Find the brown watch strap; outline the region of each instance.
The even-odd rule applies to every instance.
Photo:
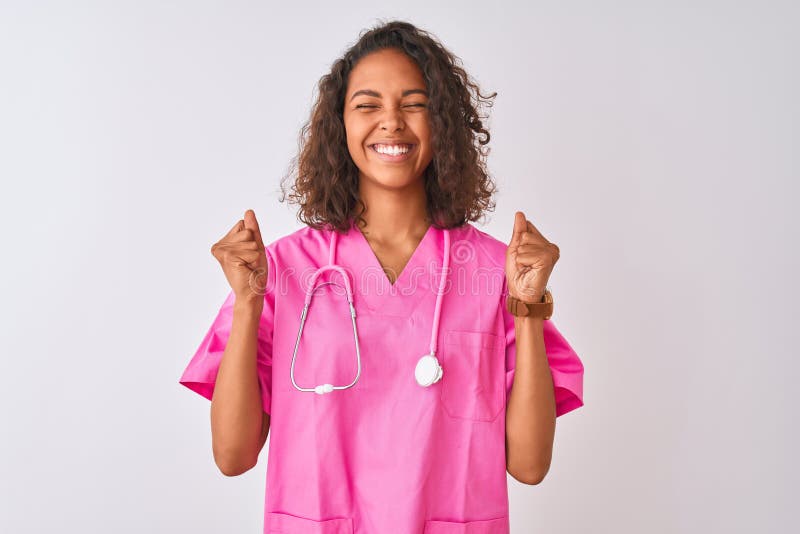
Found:
[[[508,294],[506,296],[506,308],[513,316],[541,318],[545,320],[549,319],[552,315],[553,311],[553,301],[552,296],[549,290],[545,290],[542,301],[537,303],[532,303],[524,302]]]

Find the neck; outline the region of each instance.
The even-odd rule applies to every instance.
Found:
[[[377,186],[362,178],[359,185],[359,191],[360,197],[367,206],[367,210],[361,215],[366,222],[366,226],[360,229],[371,241],[384,242],[396,242],[411,239],[419,240],[427,231],[431,223],[427,213],[426,196],[422,180],[417,180],[406,188],[400,189],[390,189]]]

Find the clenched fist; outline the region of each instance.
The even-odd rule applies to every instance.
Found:
[[[505,268],[509,294],[522,301],[532,303],[540,302],[555,264],[561,255],[558,246],[548,241],[531,222],[527,220],[523,212],[517,211],[515,214],[514,227],[511,241],[507,249]]]
[[[244,219],[238,221],[225,236],[211,247],[211,253],[219,262],[230,285],[236,296],[236,300],[241,302],[246,301],[258,306],[263,306],[263,302],[268,274],[268,267],[265,249],[257,220],[253,210],[247,210],[244,215]]]

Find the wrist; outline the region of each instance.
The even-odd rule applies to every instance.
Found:
[[[545,301],[545,293],[550,288],[546,287],[541,289],[536,288],[532,289],[526,288],[522,293],[509,289],[507,294],[512,297],[525,303],[540,303]]]
[[[260,316],[263,310],[264,300],[263,296],[253,294],[250,296],[236,297],[233,307],[234,313],[238,315],[253,316]]]
[[[514,316],[515,327],[527,327],[531,326],[538,327],[543,327],[544,318],[536,316]]]
[[[524,300],[520,299],[510,292],[505,297],[505,305],[507,311],[516,317],[531,318],[539,318],[543,320],[548,320],[552,316],[553,310],[553,299],[551,294],[546,287],[540,300]],[[525,291],[529,295],[534,292]]]

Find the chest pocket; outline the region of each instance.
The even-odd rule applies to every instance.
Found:
[[[269,534],[353,534],[353,528],[352,519],[349,517],[344,517],[317,521],[312,519],[296,516],[280,512],[269,512]]]
[[[476,421],[493,421],[503,409],[505,386],[505,361],[500,337],[489,332],[447,331],[443,340],[442,353],[442,364],[443,370],[441,394],[442,407],[451,417]]]

